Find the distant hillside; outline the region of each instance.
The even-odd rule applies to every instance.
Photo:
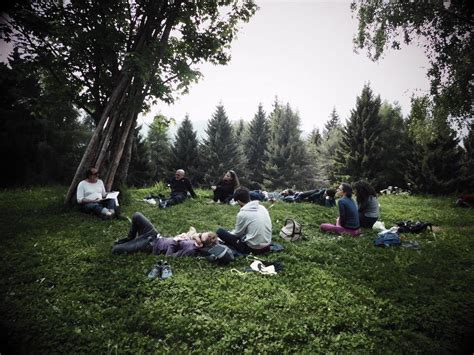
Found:
[[[198,121],[192,121],[193,126],[193,130],[196,131],[198,139],[201,141],[206,137],[206,135],[205,131],[207,127],[207,121],[205,120],[200,120]],[[181,124],[181,121],[173,125],[169,128],[169,136],[172,142],[173,141],[174,141],[178,129]]]

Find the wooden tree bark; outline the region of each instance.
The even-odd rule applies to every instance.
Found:
[[[148,85],[136,77],[129,67],[122,70],[120,77],[100,118],[99,123],[88,145],[69,188],[65,199],[65,203],[72,201],[78,184],[83,178],[84,172],[91,167],[95,167],[106,174],[106,189],[110,189],[114,184],[115,174],[122,159],[123,152],[130,150],[133,143],[133,138],[128,139],[145,98]],[[154,43],[160,34],[159,46],[153,68],[157,68],[164,56],[168,43],[170,34],[178,13],[164,14],[165,2],[158,5],[156,16],[150,16],[144,17],[144,21],[139,27],[136,39],[130,51],[138,53]],[[160,25],[165,16],[167,17],[164,26]],[[151,80],[156,80],[152,76]],[[123,116],[123,112],[128,114]]]

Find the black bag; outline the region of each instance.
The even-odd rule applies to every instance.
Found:
[[[287,241],[294,241],[299,240],[302,236],[301,225],[293,219],[286,219],[284,225],[281,229],[280,232],[280,236]]]
[[[414,222],[410,220],[406,221],[402,221],[395,223],[398,227],[398,232],[401,233],[420,233],[426,231],[428,227],[432,232],[432,223],[428,222],[418,221]]]
[[[227,265],[235,259],[233,251],[228,247],[222,244],[218,244],[208,249],[207,252],[206,259],[212,262],[216,262],[218,264],[223,265]]]

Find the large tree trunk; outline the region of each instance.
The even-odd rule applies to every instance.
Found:
[[[111,189],[118,190],[122,186],[126,185],[127,177],[132,154],[132,150],[135,138],[134,137],[134,131],[136,127],[136,118],[135,120],[135,124],[131,127],[124,150],[119,166],[115,175],[115,179]]]
[[[84,173],[89,167],[95,167],[105,173],[105,185],[108,190],[113,186],[116,173],[120,162],[124,160],[124,171],[119,174],[124,177],[128,168],[127,156],[131,148],[133,141],[133,128],[147,92],[149,84],[139,79],[140,74],[136,75],[132,69],[125,65],[117,84],[111,94],[110,98],[101,115],[99,122],[79,165],[67,193],[65,203],[69,202],[73,199],[78,183],[83,179]],[[146,17],[141,26],[134,45],[130,48],[131,52],[141,53],[161,33],[160,43],[156,56],[156,60],[153,66],[153,71],[157,68],[163,57],[168,44],[169,36],[175,22],[177,13],[167,14],[167,18],[162,32],[157,30],[165,13],[163,12],[166,2],[154,4],[158,6],[156,17]],[[126,153],[122,160],[124,149]],[[148,80],[154,80],[153,76]],[[179,0],[177,5],[179,9]]]

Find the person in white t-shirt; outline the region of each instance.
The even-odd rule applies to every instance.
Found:
[[[224,243],[242,253],[246,254],[250,253],[257,254],[261,254],[270,251],[270,247],[272,240],[272,224],[270,216],[266,208],[258,203],[260,201],[251,201],[249,190],[244,187],[240,187],[234,193],[233,198],[241,207],[236,218],[235,230],[229,231],[223,228],[219,228],[216,232],[218,236]]]
[[[89,168],[86,173],[86,179],[82,180],[78,185],[76,195],[77,201],[81,208],[84,212],[93,213],[107,218],[111,218],[115,215],[117,208],[116,203],[114,199],[105,199],[107,193],[103,181],[99,177],[99,171],[95,168]]]

